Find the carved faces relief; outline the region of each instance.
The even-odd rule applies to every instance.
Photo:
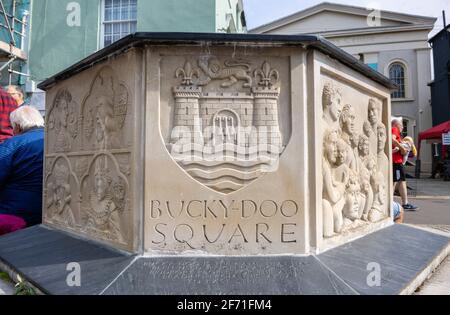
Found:
[[[336,165],[342,165],[346,163],[348,159],[348,149],[347,145],[344,140],[339,140],[337,143],[337,154]]]
[[[379,106],[375,100],[372,99],[369,101],[369,105],[368,118],[371,125],[375,125],[379,123],[381,121],[380,112],[381,111]]]
[[[359,219],[360,212],[361,208],[360,191],[360,186],[357,175],[352,173],[349,178],[347,186],[346,195],[346,204],[344,208],[344,216],[351,220]]]
[[[355,123],[356,115],[354,110],[352,106],[348,104],[344,106],[342,113],[340,117],[340,123],[342,131],[346,133],[351,135],[355,133]]]
[[[368,137],[367,137],[363,135],[360,138],[358,146],[359,153],[361,157],[367,157],[370,153],[370,143]]]
[[[106,198],[109,188],[111,181],[111,179],[105,175],[101,174],[96,174],[95,179],[95,183],[94,190],[96,194],[98,201],[102,201]]]
[[[324,140],[324,147],[325,155],[329,163],[333,165],[337,163],[338,154],[337,143],[339,138],[337,132],[329,132],[326,136]]]
[[[330,83],[324,86],[323,97],[323,104],[324,116],[334,121],[338,121],[340,117],[342,109],[342,98],[340,92],[332,87]]]
[[[378,140],[377,145],[378,149],[378,153],[380,153],[384,152],[387,140],[387,136],[385,127],[383,125],[379,125],[377,129]]]

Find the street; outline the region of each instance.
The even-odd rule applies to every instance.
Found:
[[[416,197],[410,197],[410,202],[420,207],[419,211],[413,212],[405,212],[405,222],[406,224],[438,226],[445,230],[447,225],[450,232],[450,182],[445,182],[441,179],[431,180],[433,179],[422,179],[420,180],[411,180],[408,185],[411,187],[416,187],[417,189],[416,193],[412,192],[411,195],[416,195]],[[396,201],[400,201],[397,197]]]

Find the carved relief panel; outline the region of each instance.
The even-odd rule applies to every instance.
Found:
[[[129,105],[129,92],[127,86],[119,80],[111,67],[104,67],[97,75],[94,79],[89,92],[82,105],[80,118],[81,124],[83,149],[101,151],[101,150],[122,149],[127,146],[123,137],[126,134],[123,129]]]
[[[49,222],[59,225],[64,225],[70,229],[74,229],[80,226],[79,201],[80,197],[79,188],[79,183],[76,174],[72,173],[72,168],[68,159],[64,156],[60,156],[48,167],[50,171],[46,178],[44,184],[45,206],[44,219]]]
[[[134,237],[132,229],[134,225],[132,209],[130,181],[133,175],[131,170],[133,141],[131,127],[133,120],[132,94],[127,83],[129,75],[119,75],[120,69],[127,65],[113,64],[106,66],[99,66],[70,79],[61,87],[55,86],[52,91],[55,95],[47,116],[46,163],[46,173],[44,199],[44,221],[48,224],[90,237],[125,249],[132,249]]]
[[[265,253],[301,252],[304,247],[304,199],[301,172],[295,171],[305,160],[301,152],[301,135],[305,123],[297,122],[293,127],[292,110],[301,110],[300,98],[292,101],[291,64],[293,52],[287,49],[249,50],[246,55],[242,47],[238,53],[230,49],[219,49],[206,53],[194,48],[183,48],[179,53],[165,50],[153,52],[160,57],[148,62],[149,73],[159,73],[158,78],[151,74],[148,79],[147,91],[152,91],[147,102],[147,112],[156,111],[154,106],[159,105],[159,116],[147,115],[147,129],[145,237],[145,250],[180,253],[190,251],[235,255]],[[300,58],[302,52],[296,52],[295,57]],[[291,180],[286,180],[287,173]]]
[[[322,108],[322,135],[323,153],[322,170],[323,182],[322,203],[323,235],[325,239],[347,234],[356,233],[360,230],[389,218],[389,163],[387,141],[387,124],[385,118],[386,104],[385,100],[363,92],[357,85],[351,85],[343,83],[339,79],[323,75],[321,88],[322,96],[321,102]]]
[[[81,190],[82,196],[81,201],[82,225],[88,234],[101,239],[111,241],[115,243],[126,245],[130,235],[130,216],[129,186],[127,177],[120,172],[119,167],[116,162],[114,156],[107,154],[100,154],[93,159],[88,169],[88,173],[83,178],[81,184]]]
[[[68,89],[63,89],[58,92],[54,101],[47,115],[47,151],[54,153],[66,153],[77,149],[76,144],[78,141],[78,114],[79,106],[75,101],[71,93]]]

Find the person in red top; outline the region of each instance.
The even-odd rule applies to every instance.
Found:
[[[407,189],[406,178],[403,161],[403,157],[408,153],[402,144],[401,130],[403,130],[403,122],[399,119],[394,119],[392,122],[393,149],[398,148],[398,151],[393,153],[393,169],[394,187],[394,191],[398,190],[400,194],[402,201],[402,207],[407,211],[414,211],[418,209],[415,205],[409,204],[408,199],[408,193]]]
[[[13,136],[13,129],[10,122],[10,114],[18,108],[16,101],[12,98],[13,97],[0,87],[0,144]]]

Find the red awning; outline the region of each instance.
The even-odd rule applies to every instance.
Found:
[[[437,140],[441,140],[443,134],[450,132],[450,121],[448,121],[444,123],[434,127],[419,134],[419,156],[420,154],[420,149],[422,141],[427,140],[435,139]]]
[[[442,134],[444,134],[450,132],[450,121],[447,121],[447,122],[420,133],[419,136],[419,142],[422,142],[423,140],[434,139],[442,139]]]

